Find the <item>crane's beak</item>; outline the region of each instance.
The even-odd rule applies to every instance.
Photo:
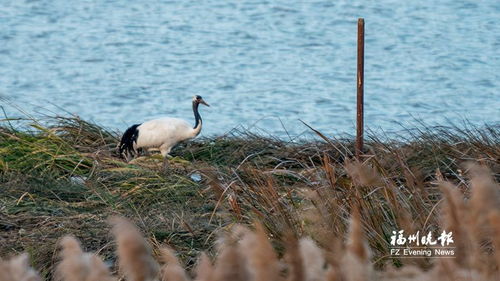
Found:
[[[202,99],[200,102],[202,104],[209,107],[211,106]]]

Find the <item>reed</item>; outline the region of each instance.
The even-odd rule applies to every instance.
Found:
[[[398,269],[391,266],[381,270],[374,270],[360,211],[355,208],[349,222],[349,232],[341,248],[337,248],[338,252],[333,252],[326,248],[321,249],[312,239],[306,237],[288,244],[284,259],[279,259],[278,254],[272,246],[268,235],[261,224],[256,223],[253,230],[243,226],[235,226],[222,237],[219,249],[215,254],[215,268],[205,254],[201,255],[195,270],[196,280],[301,280],[309,281],[324,280],[442,280],[497,280],[500,273],[497,248],[492,248],[488,245],[500,245],[500,236],[497,235],[500,216],[500,186],[493,182],[488,169],[475,165],[471,167],[472,198],[483,198],[487,195],[492,196],[486,205],[480,205],[472,199],[464,202],[459,206],[456,201],[465,199],[455,192],[456,186],[442,182],[443,188],[448,194],[444,198],[442,224],[469,234],[455,236],[457,244],[472,249],[471,253],[459,252],[456,259],[434,261],[429,269],[424,269],[411,265],[403,266]],[[149,244],[138,229],[126,219],[114,217],[111,221],[117,246],[118,263],[125,280],[160,280],[187,281],[191,280],[190,274],[184,269],[172,249],[164,247],[159,250],[159,257],[157,262]],[[115,280],[99,258],[95,255],[83,252],[78,241],[72,237],[65,237],[61,242],[60,261],[57,267],[57,280],[67,281],[92,280]],[[28,264],[26,254],[7,261],[0,261],[1,281],[40,280],[37,274]],[[456,225],[461,223],[454,214],[459,212],[463,217],[463,221],[470,223],[461,228]],[[470,235],[469,231],[476,231],[479,226],[483,231],[480,236]],[[338,256],[339,263],[326,258],[325,255]],[[467,255],[472,255],[474,259],[464,262]],[[159,270],[159,263],[163,264]]]
[[[101,269],[90,280],[113,280],[120,277],[129,280],[189,280],[193,275],[198,280],[416,280],[475,278],[479,280],[493,280],[498,271],[499,191],[500,127],[475,128],[470,126],[425,128],[418,130],[407,130],[397,139],[384,139],[371,135],[366,143],[367,151],[361,161],[352,160],[353,144],[349,139],[333,139],[317,132],[322,141],[289,143],[244,132],[234,131],[225,136],[182,144],[173,151],[174,158],[165,162],[149,154],[126,164],[115,151],[118,135],[76,118],[54,118],[47,121],[29,120],[19,127],[5,121],[0,127],[0,227],[2,234],[1,257],[28,251],[31,262],[24,256],[1,261],[6,280],[38,280],[18,278],[38,278],[28,264],[32,263],[44,279],[76,280],[68,272],[89,272],[89,266]],[[457,252],[454,260],[387,258],[392,231],[400,229],[408,233],[446,230],[453,231]],[[112,219],[116,246],[107,239],[109,230],[108,217],[128,216],[140,229],[122,218]],[[82,241],[81,245],[97,254],[85,253],[76,238],[61,239],[60,233],[72,234]],[[58,244],[62,249],[54,254]]]

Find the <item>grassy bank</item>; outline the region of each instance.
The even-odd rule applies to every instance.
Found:
[[[363,162],[352,161],[353,145],[350,140],[330,139],[318,133],[318,141],[303,143],[289,143],[244,132],[208,139],[199,139],[179,145],[174,150],[172,159],[165,161],[154,155],[145,155],[126,164],[117,154],[118,134],[79,119],[58,117],[42,121],[28,120],[21,125],[5,120],[0,123],[0,239],[0,256],[4,257],[23,252],[29,252],[33,265],[44,275],[50,275],[57,260],[57,241],[65,234],[74,234],[86,250],[97,253],[111,264],[115,263],[114,245],[110,243],[107,217],[118,215],[128,217],[140,228],[153,246],[167,244],[180,254],[181,259],[191,268],[201,249],[214,254],[212,247],[218,233],[236,223],[248,224],[255,220],[262,222],[272,238],[275,249],[281,254],[286,247],[284,237],[311,236],[321,247],[330,249],[341,243],[348,233],[349,219],[353,210],[358,210],[361,224],[372,253],[371,262],[380,270],[387,262],[396,265],[415,264],[425,269],[432,266],[431,259],[387,259],[391,232],[397,229],[425,232],[440,230],[443,197],[437,181],[450,181],[468,199],[470,191],[466,162],[475,162],[490,169],[492,177],[498,181],[500,174],[500,126],[477,128],[435,127],[405,132],[397,141],[368,136]],[[484,251],[491,251],[489,244],[485,244]]]

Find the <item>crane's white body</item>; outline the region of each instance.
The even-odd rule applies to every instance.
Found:
[[[195,124],[193,128],[187,121],[182,119],[166,117],[152,120],[139,124],[134,124],[125,131],[118,146],[119,153],[127,159],[129,155],[137,155],[138,148],[144,148],[149,150],[154,149],[159,149],[162,155],[166,157],[177,143],[196,137],[201,132],[202,126],[202,119],[199,113],[198,108],[199,104],[208,105],[201,96],[197,95],[193,97],[192,106],[195,119]]]
[[[165,157],[177,143],[196,137],[201,132],[201,121],[195,129],[185,120],[176,118],[164,117],[145,122],[137,127],[138,133],[137,141],[134,145],[134,149],[143,148],[159,148],[161,154]]]

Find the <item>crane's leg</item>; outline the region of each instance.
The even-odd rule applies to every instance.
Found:
[[[162,145],[161,147],[160,145],[160,149],[159,147],[161,153],[164,158],[166,158],[170,155],[168,155],[170,152],[172,147],[168,145]]]
[[[169,159],[168,159],[170,155],[168,153],[170,152],[171,148],[172,147],[167,145],[164,145],[160,146],[160,151],[162,156],[164,157],[163,162],[163,166],[164,168],[168,168],[169,166]]]
[[[138,148],[136,143],[134,141],[133,146],[133,150],[131,151],[132,157],[132,159],[139,156],[139,148]]]
[[[125,150],[124,153],[124,155],[126,162],[129,162],[137,156],[137,150],[134,146],[134,148],[130,148]]]

